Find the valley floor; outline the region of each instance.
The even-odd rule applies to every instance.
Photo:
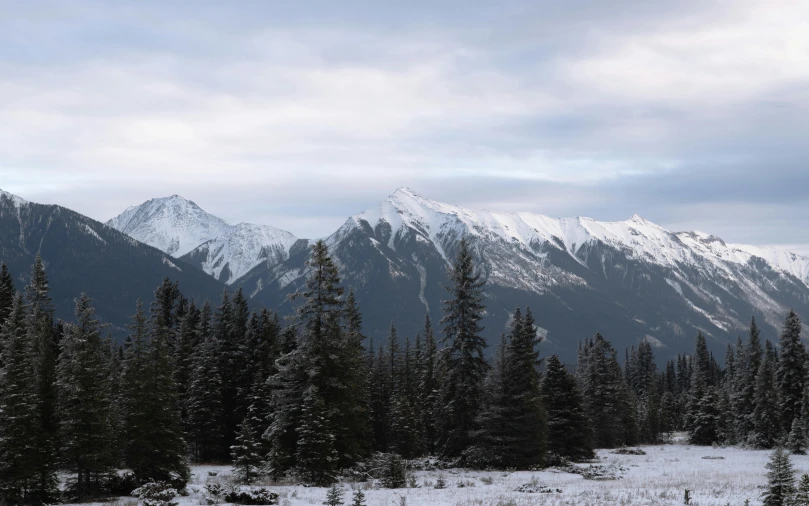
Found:
[[[537,472],[486,472],[457,470],[415,472],[416,480],[420,488],[391,490],[371,489],[365,490],[367,506],[514,506],[543,505],[556,506],[645,505],[682,505],[685,488],[691,490],[692,506],[742,506],[747,498],[752,506],[761,504],[760,496],[766,483],[766,466],[771,452],[674,444],[670,445],[641,447],[647,455],[617,455],[608,450],[598,450],[599,461],[592,466],[603,466],[606,471],[615,473],[618,479],[588,480],[577,474],[552,470]],[[195,466],[193,470],[193,478],[188,488],[190,495],[179,499],[179,505],[186,506],[204,504],[203,488],[207,483],[227,483],[231,469],[225,466]],[[297,486],[271,486],[271,490],[280,494],[280,505],[303,506],[322,505],[326,497],[326,489]],[[791,456],[797,475],[809,472],[809,456]],[[525,484],[545,486],[555,491],[550,493],[532,493],[516,492],[517,488]],[[134,506],[138,503],[132,498],[122,498],[112,504]],[[440,474],[446,482],[447,489],[433,488]],[[350,504],[352,491],[349,484],[345,484],[345,504]]]

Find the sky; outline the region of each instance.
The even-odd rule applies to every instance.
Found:
[[[63,205],[103,221],[149,198],[179,194],[228,221],[269,224],[305,237],[325,237],[352,215],[374,205],[405,185],[427,198],[470,207],[623,221],[636,213],[672,230],[702,230],[736,243],[779,244],[809,255],[809,1],[644,1],[369,1],[92,1],[0,0],[0,186],[30,201]]]

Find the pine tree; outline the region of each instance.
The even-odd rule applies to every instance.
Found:
[[[542,384],[542,395],[547,417],[547,436],[548,452],[552,454],[578,461],[590,459],[594,456],[589,422],[584,411],[583,402],[580,392],[573,375],[567,372],[556,354],[548,358],[546,372]]]
[[[342,488],[335,482],[329,490],[327,494],[327,499],[323,504],[327,506],[340,506],[344,505],[343,498],[343,492]]]
[[[769,470],[767,474],[768,482],[767,490],[762,495],[764,506],[781,506],[790,505],[796,492],[794,481],[794,471],[788,455],[789,454],[779,447],[774,450],[771,456],[770,460],[766,467]]]
[[[83,293],[76,302],[75,323],[68,325],[57,370],[57,383],[59,391],[60,436],[62,465],[68,470],[77,474],[74,488],[76,496],[81,499],[100,490],[102,479],[111,472],[115,457],[111,453],[112,431],[108,424],[110,417],[110,402],[107,365],[104,355],[98,322],[95,318],[90,299]]]
[[[483,357],[483,350],[486,344],[481,334],[483,328],[480,324],[484,313],[484,281],[476,270],[467,238],[462,238],[455,261],[447,273],[452,285],[446,287],[452,297],[443,303],[444,315],[442,322],[444,326],[444,342],[447,348],[442,358],[445,373],[440,400],[440,412],[439,443],[442,454],[446,457],[457,457],[470,445],[475,418],[480,410],[482,388],[488,366]]]
[[[0,504],[42,504],[53,495],[56,480],[52,464],[42,470],[39,454],[32,451],[41,436],[41,405],[38,401],[33,364],[33,352],[25,319],[25,310],[22,296],[18,295],[14,300],[9,314],[0,332],[2,364],[0,371]],[[51,475],[43,481],[43,472],[47,472]]]
[[[59,425],[56,414],[57,405],[56,363],[59,352],[58,344],[55,340],[53,321],[54,308],[49,293],[49,285],[42,257],[37,253],[29,284],[25,289],[25,301],[28,311],[27,322],[33,347],[32,362],[35,371],[34,376],[40,421],[38,421],[39,435],[32,451],[35,455],[42,474],[40,488],[45,491],[55,488],[53,477]]]
[[[794,419],[788,436],[787,447],[792,454],[797,455],[805,455],[807,446],[807,432],[801,418],[799,417]]]
[[[744,357],[736,367],[739,377],[738,393],[735,405],[736,420],[735,431],[740,441],[749,440],[754,429],[755,421],[754,415],[757,383],[756,378],[759,371],[763,353],[759,337],[760,333],[754,316],[751,320],[748,340],[744,350]]]
[[[428,454],[433,454],[436,448],[437,428],[436,420],[437,406],[439,396],[438,375],[437,370],[438,352],[433,330],[429,315],[425,315],[423,331],[424,341],[424,354],[419,386],[420,394],[420,403],[422,407],[422,414],[423,440]]]
[[[222,382],[220,370],[220,352],[218,340],[212,333],[202,337],[203,341],[196,347],[192,360],[192,367],[187,402],[189,426],[189,440],[193,459],[197,462],[215,462],[224,459],[225,431],[223,405]]]
[[[148,410],[144,409],[147,405],[150,393],[147,389],[145,372],[148,366],[147,348],[148,336],[146,317],[141,300],[138,300],[135,314],[129,327],[130,333],[125,344],[121,378],[120,401],[123,427],[122,434],[124,463],[129,469],[141,468],[141,462],[147,459],[147,443],[151,427]]]
[[[795,312],[791,310],[785,321],[780,338],[780,358],[777,370],[777,387],[779,403],[779,411],[781,419],[781,426],[785,431],[790,429],[794,420],[800,417],[801,407],[805,386],[806,368],[805,364],[807,359],[806,349],[801,341],[801,322]]]
[[[15,296],[15,289],[12,277],[5,263],[0,263],[0,328],[11,313]]]
[[[315,387],[311,387],[305,392],[301,412],[301,421],[296,430],[299,438],[297,445],[296,459],[298,473],[305,482],[318,486],[327,485],[333,482],[338,456],[335,447],[335,437],[330,431],[331,426],[326,405],[323,399]]]
[[[360,488],[356,488],[352,497],[352,501],[351,506],[367,506],[365,499],[365,495]]]
[[[240,426],[240,430],[236,440],[236,444],[231,447],[231,455],[236,478],[240,483],[249,484],[260,476],[260,469],[263,460],[263,456],[261,450],[261,446],[258,435],[249,422],[245,419]]]
[[[697,336],[695,350],[695,368],[692,387],[690,391],[689,418],[690,441],[694,444],[703,445],[710,445],[718,441],[719,411],[719,396],[714,386],[713,370],[711,364],[711,359],[704,336],[699,332]]]
[[[775,351],[770,341],[766,341],[765,346],[766,351],[760,364],[758,373],[756,377],[756,386],[754,402],[753,423],[753,429],[749,436],[748,441],[753,447],[764,449],[772,448],[777,440],[780,432],[777,399],[777,395],[774,387],[775,381],[775,369],[777,361]]]
[[[798,485],[794,498],[793,503],[794,506],[809,506],[809,475],[803,474],[800,479]]]
[[[192,359],[197,338],[197,333],[201,312],[193,301],[188,304],[179,320],[175,343],[172,353],[173,366],[173,379],[177,386],[181,416],[184,428],[188,428],[187,396],[189,389],[191,373],[193,365]]]
[[[394,365],[393,376],[393,390],[391,398],[390,420],[393,442],[392,449],[406,459],[411,459],[422,454],[420,436],[417,426],[417,419],[413,402],[412,356],[408,339],[405,344],[405,350],[397,364]]]

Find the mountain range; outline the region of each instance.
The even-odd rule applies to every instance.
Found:
[[[376,207],[352,216],[326,240],[346,285],[355,290],[365,318],[366,334],[383,340],[392,321],[405,336],[417,333],[426,312],[436,324],[440,321],[447,266],[455,254],[461,236],[469,238],[482,275],[487,279],[487,336],[493,342],[506,327],[516,305],[532,307],[548,350],[573,358],[579,340],[600,331],[620,348],[647,339],[665,355],[690,351],[697,331],[704,332],[717,353],[744,331],[755,314],[770,339],[776,339],[779,326],[789,307],[804,315],[809,314],[809,258],[775,248],[724,243],[720,238],[701,232],[671,232],[637,215],[623,222],[602,222],[583,217],[556,219],[532,213],[506,213],[468,209],[430,200],[402,187]],[[127,209],[107,225],[197,268],[231,287],[241,287],[256,302],[289,314],[292,309],[286,296],[302,287],[307,273],[306,262],[310,241],[273,227],[248,224],[231,225],[176,194]]]

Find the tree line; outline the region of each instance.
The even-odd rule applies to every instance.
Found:
[[[674,430],[688,430],[694,444],[737,443],[765,449],[783,442],[796,452],[804,451],[809,420],[805,350],[800,340],[801,323],[793,312],[787,319],[777,347],[768,341],[762,346],[754,319],[747,340],[729,348],[723,368],[709,353],[704,336],[698,334],[694,354],[675,357],[658,371],[651,343],[645,340],[626,352],[622,366],[612,345],[600,334],[580,342],[576,367],[564,365],[556,355],[540,357],[537,322],[530,308],[516,308],[490,360],[484,354],[485,283],[475,266],[470,244],[464,238],[448,272],[448,295],[437,330],[427,316],[420,332],[411,339],[400,337],[393,323],[386,339],[367,338],[362,332],[362,314],[352,291],[346,293],[324,242],[313,244],[305,286],[293,296],[297,312],[286,322],[267,309],[251,311],[243,292],[224,293],[217,307],[184,298],[177,284],[165,279],[148,307],[138,302],[124,344],[115,344],[99,321],[86,294],[77,298],[72,322],[55,321],[44,265],[37,257],[28,286],[18,292],[5,265],[0,273],[0,503],[40,504],[58,499],[56,471],[71,472],[66,495],[83,499],[151,481],[165,481],[182,490],[189,477],[189,463],[233,463],[239,479],[248,483],[261,474],[319,485],[332,484],[341,473],[379,453],[406,460],[432,455],[466,467],[532,469],[593,458],[595,449],[661,442]]]

